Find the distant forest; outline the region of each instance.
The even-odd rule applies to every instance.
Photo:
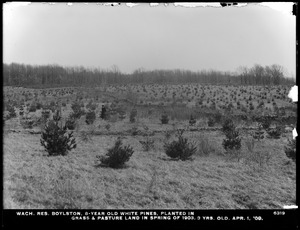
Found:
[[[3,64],[3,86],[10,86],[35,87],[84,86],[97,86],[115,84],[161,84],[170,83],[174,84],[181,83],[223,84],[240,85],[289,85],[295,83],[295,79],[285,77],[283,67],[279,65],[263,66],[259,65],[255,65],[251,68],[244,67],[240,67],[237,74],[232,74],[225,72],[210,70],[208,71],[204,70],[196,72],[178,69],[174,70],[154,70],[148,71],[139,68],[130,74],[124,74],[115,66],[108,70],[103,70],[99,68],[71,67],[64,67],[57,65],[29,65],[13,63],[9,64]]]

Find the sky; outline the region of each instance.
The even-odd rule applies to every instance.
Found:
[[[172,4],[155,6],[151,7],[145,3],[132,7],[121,4],[121,6],[106,6],[102,4],[91,3],[87,4],[81,3],[68,4],[64,3],[49,4],[45,3],[33,3],[20,6],[12,3],[5,3],[3,9],[3,61],[8,64],[12,62],[37,65],[54,64],[65,66],[81,66],[108,69],[115,65],[123,72],[130,73],[139,68],[147,70],[160,69],[183,69],[195,71],[207,70],[236,71],[239,66],[251,67],[255,64],[266,65],[278,64],[283,66],[289,74],[295,76],[296,69],[296,19],[291,12],[293,3],[283,3],[276,8],[255,4],[248,4],[242,7],[185,7]],[[284,11],[279,10],[288,8]]]

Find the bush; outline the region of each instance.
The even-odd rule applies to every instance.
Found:
[[[291,139],[293,140],[288,140],[289,144],[288,142],[287,146],[285,146],[285,153],[287,157],[291,159],[295,162],[296,160],[296,139]]]
[[[189,124],[190,126],[194,126],[196,124],[196,120],[192,114],[190,117]]]
[[[270,128],[267,130],[268,136],[268,138],[275,139],[280,139],[280,137],[282,132],[281,127],[278,126],[274,128]]]
[[[9,113],[8,118],[15,118],[17,115],[15,111],[15,110],[14,106],[7,106],[7,110]]]
[[[102,107],[100,115],[100,118],[105,120],[108,119],[108,114],[107,109],[103,104]]]
[[[85,121],[89,126],[89,124],[93,124],[96,118],[96,115],[94,110],[89,110],[86,115],[86,120]]]
[[[66,121],[65,126],[68,128],[66,129],[73,130],[74,130],[76,126],[76,120],[72,118],[68,118]]]
[[[37,102],[36,105],[36,109],[39,110],[43,108],[43,105],[39,102]]]
[[[23,117],[20,121],[21,126],[25,129],[32,129],[35,123],[35,121],[30,117],[24,116],[26,117]]]
[[[214,126],[216,122],[215,122],[214,118],[210,117],[208,119],[207,125],[208,123],[208,127],[213,127]]]
[[[164,124],[168,124],[169,120],[168,115],[166,114],[162,114],[161,117],[161,119],[160,119],[163,125]]]
[[[98,105],[94,104],[91,100],[86,106],[87,109],[95,111],[93,110],[96,110],[97,106]]]
[[[235,126],[232,120],[230,119],[226,119],[222,127],[222,130],[226,137],[223,141],[223,143],[222,144],[225,150],[230,152],[231,151],[238,151],[241,147],[241,139],[239,136],[239,132],[237,131]]]
[[[228,132],[230,132],[234,130],[235,128],[235,126],[232,120],[233,119],[226,119],[223,124],[222,128],[222,132],[225,134]]]
[[[175,159],[186,160],[190,159],[193,154],[197,151],[197,147],[195,147],[192,143],[188,143],[188,140],[182,136],[183,134],[183,130],[178,130],[178,140],[170,143],[166,143],[164,144],[164,148],[166,155],[170,157]]]
[[[261,118],[261,122],[262,126],[265,130],[269,129],[269,128],[271,124],[271,117],[269,116],[265,116]]]
[[[119,112],[119,119],[122,120],[126,118],[126,112],[122,110],[120,111]]]
[[[19,110],[20,110],[19,113],[20,116],[23,116],[24,114],[24,109],[22,105]]]
[[[50,117],[50,110],[42,110],[42,119],[45,123]]]
[[[36,112],[37,108],[35,104],[31,104],[29,108],[29,112]]]
[[[53,120],[51,120],[47,123],[43,132],[42,133],[40,142],[43,147],[45,147],[46,151],[48,152],[50,156],[62,155],[66,155],[68,150],[69,151],[73,149],[76,148],[75,138],[74,140],[73,136],[73,132],[67,133],[67,128],[68,127],[59,125],[58,123],[61,118],[59,113],[57,112],[53,118]]]
[[[130,158],[134,152],[134,151],[130,145],[122,147],[122,143],[121,139],[118,138],[113,147],[109,149],[106,155],[104,156],[97,156],[97,157],[103,165],[105,165],[112,168],[119,168],[125,164]]]
[[[235,150],[239,150],[241,147],[241,138],[239,136],[239,132],[235,130],[233,130],[231,131],[226,133],[226,138],[224,139],[222,144],[225,150],[228,151]]]
[[[264,133],[262,125],[260,124],[258,128],[252,135],[252,136],[255,140],[259,141],[263,139],[264,139]]]
[[[83,114],[84,116],[85,112],[82,108],[82,107],[78,102],[74,102],[71,106],[71,107],[73,111],[73,113],[71,115],[72,118],[79,119]]]
[[[136,121],[137,112],[136,108],[133,108],[130,113],[130,122],[133,123]]]

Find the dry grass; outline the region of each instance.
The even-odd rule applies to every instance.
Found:
[[[199,155],[195,156],[193,161],[173,161],[163,153],[163,132],[152,137],[155,141],[155,151],[144,152],[139,141],[144,137],[138,136],[134,137],[125,136],[123,140],[124,145],[130,144],[136,150],[124,169],[114,169],[101,167],[96,161],[96,155],[104,155],[107,149],[115,142],[116,136],[91,136],[92,142],[80,142],[77,148],[65,156],[49,157],[39,143],[40,135],[30,135],[23,133],[14,133],[8,132],[4,138],[4,208],[17,208],[48,209],[67,208],[90,209],[195,209],[247,209],[256,208],[260,209],[273,208],[280,208],[284,205],[295,204],[295,193],[296,189],[295,174],[295,164],[287,159],[283,151],[284,141],[266,140],[258,149],[263,152],[268,150],[273,156],[267,167],[259,168],[254,168],[243,162],[227,161],[219,154],[223,151],[221,147],[222,137],[218,132],[193,133],[186,133],[191,139],[198,142],[200,146],[208,145],[206,157]],[[244,145],[243,152],[247,155],[247,151]],[[202,139],[204,134],[207,139]]]

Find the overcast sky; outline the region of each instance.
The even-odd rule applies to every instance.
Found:
[[[65,66],[76,66],[99,67],[103,69],[111,68],[112,65],[117,65],[121,71],[129,73],[138,68],[142,67],[147,70],[158,69],[187,69],[195,71],[205,69],[212,69],[226,71],[234,71],[241,65],[251,67],[256,63],[263,65],[279,64],[283,66],[291,73],[295,74],[296,62],[295,40],[296,32],[295,17],[290,13],[286,13],[263,6],[255,4],[242,7],[227,7],[223,8],[209,7],[176,7],[172,4],[152,7],[145,3],[134,7],[123,5],[115,7],[92,4],[75,3],[71,6],[61,3],[52,5],[40,3],[35,3],[25,6],[15,7],[4,5],[3,43],[4,53],[4,63],[45,64],[57,64]]]

